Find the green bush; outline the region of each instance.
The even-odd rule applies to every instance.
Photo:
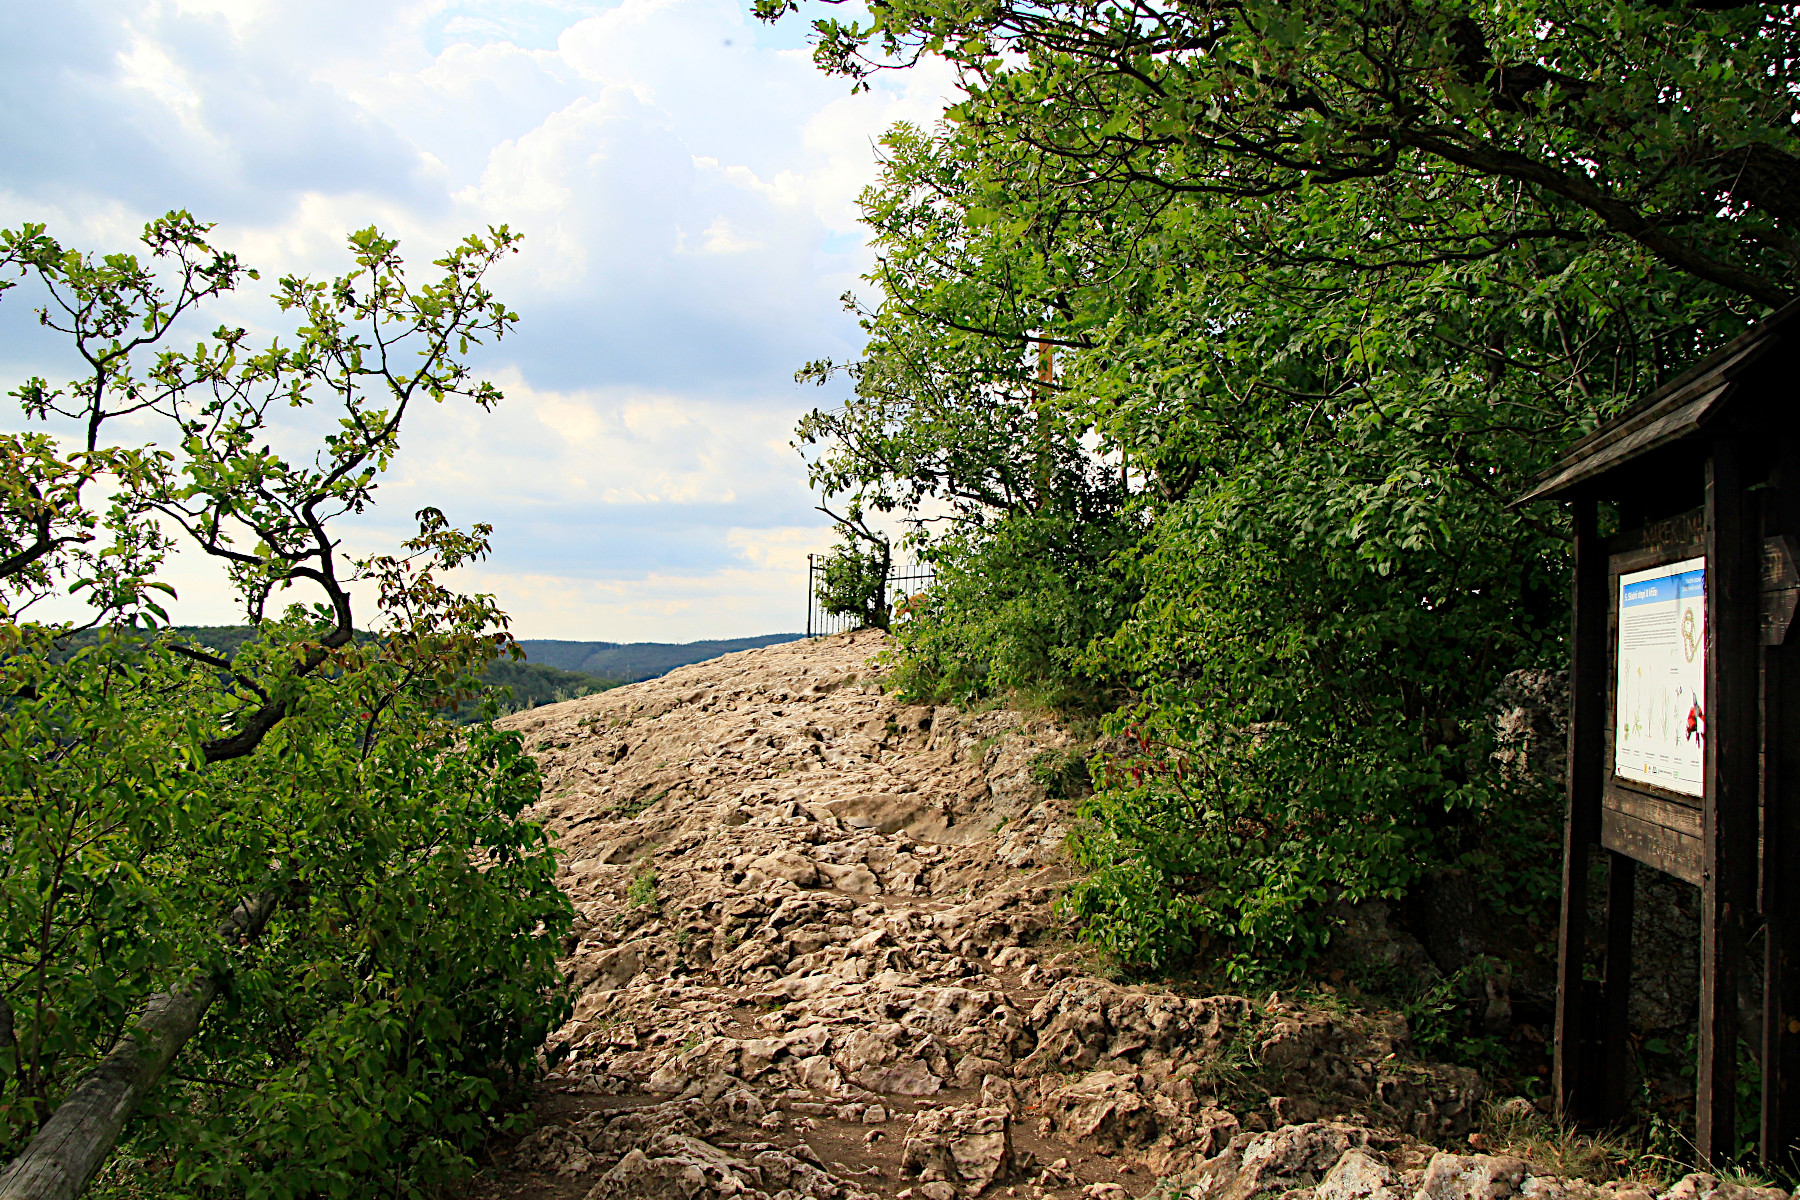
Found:
[[[820,578],[815,587],[816,598],[824,612],[831,615],[854,617],[863,628],[888,628],[890,621],[887,587],[890,559],[885,547],[865,550],[852,540],[840,543],[819,562]]]
[[[893,627],[901,648],[891,678],[894,686],[915,702],[968,704],[989,696],[1018,692],[1055,707],[1088,710],[1107,704],[1107,683],[1083,669],[1082,653],[1094,639],[1112,633],[1130,609],[1136,588],[1111,560],[1113,555],[1132,544],[1134,532],[1123,519],[1085,521],[1067,512],[1047,511],[1001,521],[934,544],[931,553],[937,576],[923,598],[912,603],[909,618]]]
[[[555,967],[556,942],[569,928],[573,910],[556,883],[549,834],[519,813],[539,796],[539,774],[516,734],[481,725],[459,728],[422,713],[362,752],[356,711],[323,705],[280,730],[279,741],[233,774],[239,795],[264,797],[258,821],[286,836],[268,848],[296,865],[285,885],[293,899],[235,970],[229,1009],[187,1047],[150,1107],[183,1116],[152,1120],[129,1149],[169,1167],[161,1176],[175,1192],[285,1198],[365,1192],[423,1195],[469,1171],[472,1154],[520,1104],[544,1039],[571,1011]]]
[[[881,178],[862,201],[879,249],[863,359],[846,367],[857,398],[800,426],[818,488],[903,520],[938,581],[898,636],[891,679],[909,697],[964,704],[1008,691],[1080,711],[1110,710],[1107,732],[1137,748],[1102,765],[1076,848],[1089,874],[1068,899],[1085,932],[1130,964],[1164,970],[1187,966],[1200,949],[1238,974],[1290,969],[1326,944],[1328,901],[1403,897],[1433,868],[1474,870],[1497,908],[1543,914],[1553,895],[1541,846],[1554,832],[1554,796],[1494,769],[1487,704],[1507,674],[1565,660],[1568,533],[1561,512],[1508,507],[1570,442],[1735,334],[1799,277],[1749,232],[1770,214],[1719,208],[1702,173],[1654,176],[1717,252],[1760,280],[1724,281],[1619,230],[1568,197],[1397,146],[1364,174],[1294,166],[1287,154],[1363,152],[1361,116],[1329,128],[1277,87],[1254,102],[1273,158],[1230,140],[1183,141],[1249,83],[1230,63],[1146,43],[1140,63],[1192,107],[1177,116],[1148,94],[1111,48],[1156,32],[1067,5],[1060,31],[1095,56],[1071,58],[1006,6],[945,11],[898,0],[869,28],[823,25],[834,51],[873,35],[962,55],[987,81],[937,130],[893,129]],[[1360,50],[1376,42],[1409,72],[1455,45],[1536,46],[1508,16],[1403,5],[1391,14],[1397,35],[1369,40],[1365,9],[1325,6],[1317,31],[1271,9],[1194,10],[1176,21],[1208,45],[1214,28],[1283,79],[1293,70],[1330,89],[1370,66]],[[1738,68],[1772,61],[1752,16],[1717,19],[1722,36],[1689,47],[1720,66],[1704,103],[1755,108],[1761,145],[1793,142],[1781,100]],[[1532,35],[1599,54],[1619,69],[1695,35],[1656,6],[1621,0],[1619,27],[1560,23]],[[1571,141],[1602,136],[1558,106],[1482,108],[1537,151],[1540,120]],[[1485,102],[1423,66],[1405,84],[1451,106]],[[1666,32],[1655,48],[1622,29]],[[1018,57],[990,59],[1000,38]]]
[[[19,1154],[100,1058],[170,1007],[148,1003],[158,993],[194,998],[197,1030],[164,1029],[175,1058],[127,1120],[108,1182],[134,1195],[282,1196],[425,1195],[470,1172],[474,1148],[507,1122],[546,1033],[570,1011],[554,955],[572,917],[547,831],[522,816],[540,782],[516,735],[449,720],[498,656],[516,651],[492,596],[456,594],[439,580],[488,553],[487,526],[460,532],[428,507],[398,553],[344,561],[329,521],[371,505],[409,403],[463,397],[485,408],[501,398],[452,356],[517,320],[480,283],[516,240],[503,226],[453,248],[435,281],[409,284],[395,243],[371,229],[350,236],[353,270],[335,281],[282,278],[275,300],[299,319],[292,337],[257,351],[243,329],[221,328],[187,351],[167,346],[185,312],[253,276],[183,212],[146,227],[149,258],[68,252],[36,225],[0,234],[0,293],[26,272],[56,298],[43,320],[70,338],[77,377],[59,388],[34,377],[16,391],[28,420],[79,419],[91,433],[85,446],[36,433],[0,435],[0,845],[0,1154]],[[161,566],[177,538],[216,563],[242,603],[246,626],[228,658],[167,627]],[[265,414],[274,405],[335,408],[324,444],[284,454]],[[86,619],[37,623],[28,613],[54,594],[86,601]],[[378,618],[357,630],[351,585],[374,591]],[[316,589],[317,603],[273,612],[272,598],[295,586]],[[115,445],[126,431],[169,441]]]

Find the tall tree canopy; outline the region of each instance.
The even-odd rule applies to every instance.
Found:
[[[1243,950],[1242,970],[1318,947],[1325,899],[1401,895],[1434,866],[1484,870],[1528,911],[1550,883],[1530,852],[1553,811],[1543,792],[1495,770],[1485,712],[1507,674],[1560,661],[1566,549],[1558,514],[1507,505],[1561,447],[1800,289],[1792,10],[1623,0],[1603,5],[889,2],[865,22],[818,21],[820,62],[854,79],[931,52],[957,64],[967,95],[938,130],[895,129],[881,180],[863,199],[879,253],[854,401],[802,423],[816,484],[864,509],[909,516],[921,552],[940,561],[940,587],[900,630],[904,684],[947,697],[1016,686],[1116,709],[1112,726],[1137,749],[1101,780],[1085,847],[1096,872],[1075,896],[1092,932],[1130,959],[1167,964],[1218,936]]]

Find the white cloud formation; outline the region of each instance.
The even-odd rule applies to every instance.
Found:
[[[787,438],[796,417],[819,398],[798,391],[790,372],[808,358],[853,354],[856,329],[836,301],[865,266],[854,197],[875,176],[874,140],[896,120],[934,121],[952,87],[947,71],[930,65],[883,79],[862,96],[816,72],[794,26],[762,27],[734,0],[361,0],[285,5],[266,0],[83,0],[31,8],[0,51],[1,150],[12,168],[0,196],[0,224],[44,219],[70,243],[120,249],[151,214],[176,206],[220,222],[219,238],[266,274],[340,270],[344,231],[373,223],[400,237],[416,266],[468,231],[503,222],[526,234],[523,252],[494,273],[495,290],[524,317],[517,334],[476,358],[509,396],[494,415],[436,406],[416,413],[380,509],[351,530],[351,549],[391,546],[419,505],[435,503],[457,520],[496,525],[496,556],[469,577],[514,612],[523,636],[620,639],[725,637],[796,628],[804,613],[804,555],[830,542]],[[54,353],[12,296],[0,309],[0,376],[55,370]],[[184,561],[182,619],[231,620],[218,591]],[[242,296],[205,316],[279,329],[266,304]]]

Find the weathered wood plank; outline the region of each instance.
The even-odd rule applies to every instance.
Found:
[[[1651,542],[1643,546],[1613,553],[1608,556],[1609,570],[1613,585],[1610,600],[1615,606],[1617,599],[1616,590],[1617,576],[1634,572],[1667,563],[1700,556],[1705,553],[1705,541],[1697,539],[1683,538],[1679,540]]]
[[[1599,840],[1609,669],[1606,634],[1609,608],[1607,557],[1598,537],[1596,503],[1590,495],[1574,501],[1574,582],[1567,783],[1552,1090],[1559,1115],[1573,1121],[1590,1120],[1603,1102],[1596,1064],[1589,1053],[1588,1034],[1597,1017],[1594,997],[1583,981],[1588,915],[1588,867],[1590,853]]]
[[[1764,798],[1762,896],[1764,922],[1763,1005],[1764,1086],[1762,1100],[1760,1149],[1765,1163],[1789,1169],[1800,1167],[1800,991],[1800,882],[1795,865],[1800,859],[1800,646],[1798,642],[1770,651],[1766,684],[1768,740]]]
[[[1755,898],[1760,743],[1759,710],[1760,614],[1758,596],[1762,552],[1760,532],[1742,465],[1743,451],[1734,438],[1724,437],[1713,442],[1706,462],[1707,558],[1707,707],[1703,818],[1701,933],[1701,982],[1696,1089],[1696,1149],[1702,1163],[1723,1163],[1734,1155],[1738,976],[1746,918]]]
[[[1697,833],[1692,835],[1644,820],[1635,814],[1608,807],[1602,811],[1600,844],[1605,848],[1697,886],[1701,885],[1703,844]]]
[[[1634,784],[1623,784],[1617,781],[1609,781],[1604,792],[1603,805],[1605,809],[1628,814],[1640,820],[1676,831],[1698,842],[1702,835],[1702,810],[1692,798],[1676,798],[1671,794],[1659,794],[1640,789]]]
[[[1761,594],[1761,608],[1760,643],[1765,646],[1779,646],[1785,643],[1792,627],[1796,610],[1800,608],[1800,588],[1784,588],[1765,592]]]
[[[1796,540],[1790,535],[1777,534],[1763,538],[1759,586],[1761,591],[1766,592],[1800,587],[1800,564],[1796,564]]]
[[[1764,915],[1763,1008],[1763,1080],[1760,1149],[1765,1164],[1790,1171],[1800,1167],[1800,1014],[1800,881],[1794,868],[1800,854],[1800,643],[1780,642],[1764,652],[1764,744],[1762,884],[1761,907]],[[1784,534],[1792,555],[1793,534],[1800,533],[1800,444],[1789,438],[1780,453],[1777,491],[1767,517]]]
[[[1635,904],[1636,861],[1628,856],[1615,852],[1608,854],[1607,918],[1605,971],[1598,1030],[1598,1057],[1603,1088],[1600,1119],[1609,1123],[1623,1118],[1629,1110],[1632,1079],[1628,1010],[1633,963],[1632,938]]]
[[[1705,534],[1705,509],[1703,504],[1683,513],[1643,525],[1621,530],[1604,541],[1607,554],[1629,553],[1653,546],[1684,545],[1698,546],[1703,543]]]

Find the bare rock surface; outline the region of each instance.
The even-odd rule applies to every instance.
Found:
[[[1566,1200],[1593,1187],[1528,1175],[1510,1161],[1435,1154],[1431,1146],[1464,1144],[1484,1091],[1475,1071],[1416,1060],[1403,1019],[1116,983],[1089,973],[1052,906],[1071,877],[1063,849],[1075,802],[1047,795],[1033,763],[1080,748],[1056,722],[1003,709],[974,713],[903,705],[884,692],[869,661],[886,636],[870,630],[737,653],[631,686],[505,718],[542,765],[546,787],[535,814],[559,832],[564,886],[579,911],[564,963],[578,996],[573,1019],[549,1039],[535,1131],[509,1150],[486,1185],[491,1196],[775,1200],[954,1200],[981,1195],[1120,1199],[1152,1193],[1216,1200],[1280,1194],[1303,1200]],[[1676,1200],[1759,1200],[1698,1176]]]

